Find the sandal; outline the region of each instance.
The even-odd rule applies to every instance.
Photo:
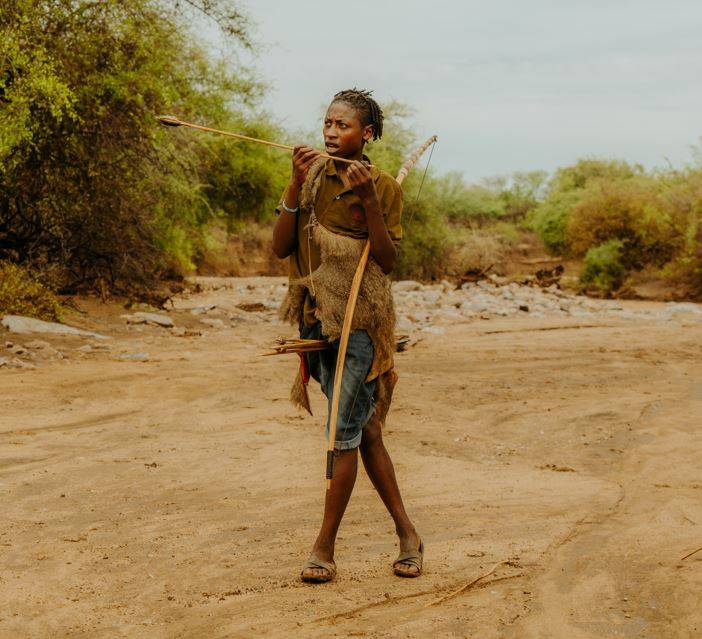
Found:
[[[393,563],[393,570],[395,575],[409,578],[418,577],[421,573],[422,569],[424,549],[423,543],[420,539],[420,544],[418,550],[412,550],[400,553],[396,560]],[[402,570],[398,570],[397,564],[404,564],[410,566],[414,566],[417,568],[417,572],[407,572]]]
[[[333,560],[330,562],[321,561],[313,552],[310,556],[301,573],[301,580],[310,583],[322,583],[330,581],[336,576],[336,566]],[[324,575],[305,575],[304,571],[309,568],[321,568],[327,571],[328,574]]]

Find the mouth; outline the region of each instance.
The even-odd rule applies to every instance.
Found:
[[[339,145],[327,142],[326,144],[325,142],[325,147],[328,153],[331,154],[337,153],[339,149]]]

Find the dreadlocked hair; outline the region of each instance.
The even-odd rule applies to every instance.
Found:
[[[353,107],[359,114],[363,126],[372,125],[373,129],[373,140],[381,138],[383,127],[383,113],[379,105],[372,97],[372,91],[358,89],[354,88],[341,91],[334,95],[332,102],[341,101]]]

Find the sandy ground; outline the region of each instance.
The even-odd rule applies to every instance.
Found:
[[[298,414],[286,401],[297,358],[256,356],[279,334],[293,334],[289,328],[268,323],[213,330],[201,337],[176,337],[157,327],[127,330],[114,307],[95,306],[78,324],[114,335],[112,350],[148,350],[149,362],[117,362],[110,353],[75,355],[84,338],[50,339],[70,357],[34,370],[2,370],[0,429],[0,637],[168,637],[460,637],[503,638],[702,637],[702,553],[681,558],[702,545],[702,377],[702,324],[690,318],[672,322],[589,320],[585,329],[574,320],[490,320],[455,325],[396,357],[400,379],[385,435],[409,511],[426,543],[425,573],[416,580],[394,578],[389,565],[397,552],[392,523],[362,469],[341,530],[336,557],[339,573],[335,583],[315,586],[297,580],[319,525],[324,489],[323,402],[315,388],[315,418]],[[452,598],[438,601],[500,564],[491,574]],[[177,325],[194,320],[174,312]],[[222,291],[201,296],[204,301],[228,294]]]

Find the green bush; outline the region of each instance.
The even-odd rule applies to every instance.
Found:
[[[639,269],[648,264],[660,266],[671,259],[681,239],[671,217],[660,199],[661,185],[657,179],[643,176],[621,180],[593,182],[583,190],[579,201],[573,208],[566,229],[566,235],[569,251],[575,255],[584,255],[589,249],[617,239],[621,244],[621,261],[627,269]]]
[[[61,306],[52,292],[28,274],[26,270],[16,265],[6,262],[0,262],[0,316],[7,314],[28,316],[50,321],[61,321]]]
[[[190,270],[209,224],[218,219],[241,216],[244,208],[255,202],[260,207],[278,185],[257,147],[233,143],[225,151],[222,139],[191,131],[161,128],[154,116],[165,112],[216,126],[241,123],[263,91],[247,69],[215,62],[196,42],[187,25],[196,4],[217,22],[237,46],[249,46],[246,22],[229,0],[188,3],[135,0],[116,2],[25,0],[0,5],[0,258],[27,265],[32,270],[48,265],[64,267],[67,289],[105,288],[127,293],[148,291],[162,276]]]
[[[449,257],[455,241],[444,218],[434,210],[411,203],[405,209],[403,215],[403,238],[398,250],[398,260],[393,276],[400,279],[414,278],[428,280],[440,279],[446,272]]]
[[[590,248],[585,257],[584,268],[580,276],[580,284],[585,289],[594,288],[604,295],[608,295],[621,286],[627,274],[627,270],[622,261],[623,241],[614,239],[599,246]]]
[[[581,189],[563,192],[554,192],[549,198],[532,210],[526,219],[526,226],[537,232],[547,251],[555,255],[567,254],[569,249],[566,234],[566,229],[573,209],[580,200],[581,196]]]

